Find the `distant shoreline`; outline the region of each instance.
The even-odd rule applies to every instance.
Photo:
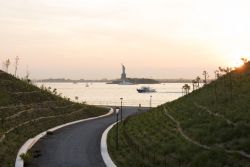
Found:
[[[117,79],[115,80],[105,80],[107,79],[99,80],[86,80],[82,79],[78,80],[66,79],[43,79],[39,80],[32,80],[33,82],[40,83],[102,83],[113,84],[117,84],[114,82],[118,80]],[[167,83],[191,83],[192,81],[192,79],[153,79],[158,82],[154,84]],[[152,84],[150,83],[144,83],[147,84]],[[144,84],[142,83],[137,83],[140,84]]]

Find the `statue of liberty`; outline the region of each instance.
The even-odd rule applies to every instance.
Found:
[[[126,68],[125,67],[122,63],[122,73],[125,73]]]
[[[121,83],[125,84],[126,82],[126,67],[122,64],[121,63],[122,67],[122,71],[121,78]]]

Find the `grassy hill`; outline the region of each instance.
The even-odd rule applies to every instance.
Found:
[[[84,104],[74,103],[65,98],[63,98],[55,92],[57,91],[45,88],[41,89],[26,82],[18,79],[4,72],[0,71],[0,167],[13,167],[17,153],[22,144],[28,139],[48,129],[64,123],[89,117],[93,117],[102,114],[107,113],[107,109],[100,108]]]
[[[116,140],[116,127],[112,129],[108,136],[108,147],[112,158],[119,167],[191,167],[250,167],[250,63],[248,62],[243,66],[218,78],[217,80],[185,96],[172,102],[169,102],[150,111],[127,119],[119,127],[119,149],[116,149],[115,138]]]

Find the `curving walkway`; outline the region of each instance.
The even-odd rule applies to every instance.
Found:
[[[100,147],[101,138],[102,134],[107,127],[116,121],[116,117],[113,113],[112,115],[102,118],[85,122],[80,123],[67,127],[61,129],[55,132],[55,134],[42,139],[32,148],[32,149],[41,151],[41,156],[35,159],[29,167],[105,167],[101,154]],[[123,118],[136,113],[138,108],[136,107],[124,107],[123,114]]]

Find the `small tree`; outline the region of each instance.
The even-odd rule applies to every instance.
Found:
[[[233,94],[233,87],[232,74],[232,68],[227,68],[227,73],[229,76],[229,84],[230,94],[230,98],[232,102]]]
[[[219,70],[220,76],[223,76],[225,75],[226,69],[221,67],[219,67]],[[223,77],[224,88],[225,86],[226,88],[226,79]]]
[[[248,60],[247,58],[242,57],[241,59],[244,64],[247,64]]]
[[[185,84],[182,88],[184,94],[187,95],[188,94],[190,90],[190,86],[187,84]]]
[[[187,93],[189,93],[191,88],[187,83]]]
[[[29,78],[30,74],[28,68],[29,67],[27,67],[25,79],[26,82],[31,83],[31,80]]]
[[[4,67],[6,72],[8,73],[8,70],[11,63],[9,59],[8,59],[4,61],[3,64]]]
[[[17,75],[17,71],[19,62],[19,58],[20,57],[16,56],[15,61],[15,78]]]
[[[206,85],[207,84],[207,80],[209,76],[207,71],[205,70],[203,71],[204,79],[204,84]]]
[[[57,95],[57,90],[58,89],[54,88],[52,93],[56,95]]]
[[[227,82],[229,82],[230,99],[232,100],[233,94],[233,88],[232,73],[232,68],[229,67],[225,68],[219,67],[219,70],[220,72],[225,74],[225,77],[223,79],[225,88],[226,86],[227,88]]]
[[[216,103],[218,98],[217,87],[217,81],[214,81],[214,87],[215,99]],[[215,76],[217,76],[216,73],[215,71]]]
[[[198,75],[196,79],[197,84],[197,88],[199,88],[200,87],[200,83],[201,79]]]
[[[196,89],[197,85],[197,84],[196,80],[192,80],[193,91]]]
[[[218,79],[220,77],[220,73],[219,70],[215,70],[214,72],[215,76],[215,79]]]
[[[186,89],[186,84],[182,86],[182,94],[183,96],[187,94]]]

